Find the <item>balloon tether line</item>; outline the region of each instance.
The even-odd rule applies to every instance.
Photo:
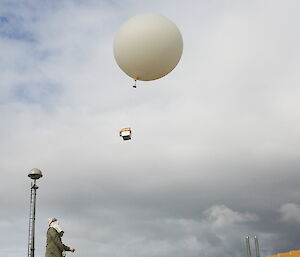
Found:
[[[133,88],[136,88],[137,82],[136,78],[134,81],[136,82],[134,83]]]

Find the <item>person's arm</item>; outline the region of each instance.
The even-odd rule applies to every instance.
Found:
[[[63,244],[63,246],[65,251],[69,251],[74,252],[75,250],[75,249],[67,246]]]
[[[63,247],[64,251],[70,251],[70,247],[63,244]]]

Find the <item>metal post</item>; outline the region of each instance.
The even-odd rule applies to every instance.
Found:
[[[245,240],[246,242],[247,257],[251,257],[251,252],[250,243],[249,236],[247,236]]]
[[[38,188],[37,184],[36,186],[36,181],[35,179],[33,184],[32,182],[31,191],[30,212],[29,227],[29,238],[28,253],[28,257],[34,257],[35,245],[35,222],[36,204],[36,191]]]
[[[36,180],[42,177],[42,172],[38,169],[34,168],[29,172],[28,177],[30,177],[33,181],[33,183],[31,183],[30,205],[29,229],[28,242],[28,257],[34,257],[35,249],[35,224],[36,204],[36,198],[38,186],[36,184]]]
[[[30,257],[31,251],[31,245],[32,235],[31,237],[32,229],[32,224],[31,220],[32,218],[32,214],[33,198],[33,191],[32,189],[33,183],[31,183],[30,200],[30,205],[29,220],[28,241],[28,255],[26,256]]]
[[[260,252],[259,248],[258,237],[256,236],[254,237],[255,247],[256,257],[260,257]]]
[[[33,211],[32,228],[32,238],[31,242],[32,240],[31,251],[31,257],[34,257],[35,245],[35,221],[36,205],[36,191],[38,188],[35,183],[37,181],[35,180],[34,179],[33,191],[34,189],[33,193],[34,191],[33,198],[34,196],[33,201]]]

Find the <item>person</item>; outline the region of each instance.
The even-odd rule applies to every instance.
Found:
[[[67,246],[62,243],[61,237],[63,236],[64,232],[60,227],[59,221],[55,218],[48,220],[47,240],[46,249],[46,257],[60,257],[65,256],[65,251],[68,251],[75,252],[75,249]]]

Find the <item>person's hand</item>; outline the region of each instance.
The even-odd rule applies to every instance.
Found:
[[[70,248],[71,253],[72,252],[75,252],[75,248]]]

